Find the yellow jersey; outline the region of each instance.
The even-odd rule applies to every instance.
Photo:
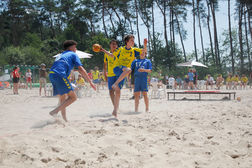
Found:
[[[241,77],[241,81],[244,83],[247,83],[248,82],[248,78],[246,77]]]
[[[99,78],[104,81],[105,81],[105,76],[102,74],[100,74]]]
[[[232,80],[232,78],[228,77],[226,78],[226,82],[231,82]]]
[[[108,75],[106,76],[111,77],[116,76],[113,71],[114,67],[115,67],[115,63],[116,57],[114,57],[108,56],[105,52],[104,57],[104,63],[107,63]]]
[[[99,71],[97,71],[99,70],[95,71],[92,73],[93,77],[93,80],[99,79]]]
[[[239,82],[239,78],[237,77],[232,77],[232,81],[237,82]]]
[[[77,79],[76,83],[79,85],[84,85],[85,83],[84,79],[82,78],[78,79]]]
[[[124,47],[121,47],[117,49],[113,52],[113,54],[116,58],[115,65],[115,67],[120,66],[124,66],[129,68],[131,67],[131,63],[132,63],[136,56],[140,56],[142,53],[142,49],[138,48],[135,48],[133,47],[129,49],[126,48],[126,46],[122,46]]]

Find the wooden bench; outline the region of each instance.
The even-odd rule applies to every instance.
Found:
[[[222,95],[228,95],[228,99],[231,100],[231,95],[233,94],[235,100],[236,92],[229,92],[213,91],[186,91],[182,92],[167,92],[167,97],[169,101],[170,96],[169,98],[170,94],[173,94],[173,98],[175,101],[175,95],[178,94],[195,94],[199,95],[199,100],[201,100],[201,96],[203,93],[203,95],[207,94]]]

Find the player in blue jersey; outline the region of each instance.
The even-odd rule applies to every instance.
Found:
[[[75,101],[76,101],[77,97],[69,81],[69,79],[71,71],[74,67],[78,67],[78,70],[81,75],[88,81],[93,89],[96,90],[96,88],[92,81],[88,76],[87,72],[86,71],[82,66],[82,64],[79,58],[75,52],[76,52],[76,50],[77,42],[76,42],[72,40],[68,40],[63,43],[63,46],[65,51],[58,56],[50,70],[49,75],[50,80],[53,86],[53,91],[54,95],[59,95],[60,101],[61,104],[49,113],[50,115],[55,116],[57,115],[60,110],[62,115],[62,116],[65,121],[67,122],[66,113],[66,107],[73,103]]]
[[[135,106],[135,112],[138,112],[139,100],[141,91],[144,98],[146,108],[146,112],[150,111],[149,110],[148,90],[148,84],[147,80],[148,74],[152,72],[152,65],[150,60],[148,59],[146,59],[146,55],[144,52],[140,55],[140,59],[137,59],[132,62],[131,66],[132,72],[134,69],[134,75],[135,79],[134,86]]]

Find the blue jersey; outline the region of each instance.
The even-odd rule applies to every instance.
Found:
[[[134,76],[137,77],[142,78],[146,78],[147,80],[148,73],[146,72],[138,72],[138,70],[139,68],[144,69],[148,69],[152,70],[152,65],[149,59],[137,59],[133,61],[131,65],[132,72],[133,70],[134,72]]]
[[[75,52],[71,51],[67,50],[69,51],[65,51],[57,57],[53,65],[50,70],[50,73],[54,73],[59,75],[59,76],[67,78],[70,74],[72,69],[75,67],[82,66],[82,64],[79,58]]]

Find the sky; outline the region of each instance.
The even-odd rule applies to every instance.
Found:
[[[228,30],[228,4],[227,0],[220,0],[219,3],[219,7],[217,12],[216,13],[217,30],[219,41],[220,43],[221,35],[224,31],[224,30]],[[187,23],[183,22],[184,29],[188,30],[187,31],[187,38],[184,42],[185,49],[187,54],[192,53],[194,50],[193,33],[193,16],[190,11],[188,11],[187,18]],[[155,27],[156,31],[158,31],[162,34],[161,39],[165,40],[164,39],[163,32],[163,17],[158,8],[155,8]],[[232,27],[237,27],[238,23],[238,20],[235,20],[235,6],[236,0],[231,0],[231,21]],[[207,26],[204,26],[202,30],[204,45],[205,48],[209,47],[209,35],[208,31]],[[141,43],[143,43],[143,39],[148,37],[147,36],[147,30],[142,21],[140,17],[139,20],[140,28],[141,32],[140,33]],[[199,27],[197,17],[196,20],[196,42],[197,48],[201,53],[201,43]],[[177,34],[175,38],[176,38],[176,42],[179,46],[182,50],[182,48],[179,35]],[[213,26],[212,28],[211,26],[212,40],[213,38]],[[135,42],[139,41],[138,40],[137,36],[135,36]],[[168,39],[169,37],[169,28],[168,30]],[[211,19],[210,24],[212,26],[212,21]],[[204,25],[201,23],[202,26]]]

